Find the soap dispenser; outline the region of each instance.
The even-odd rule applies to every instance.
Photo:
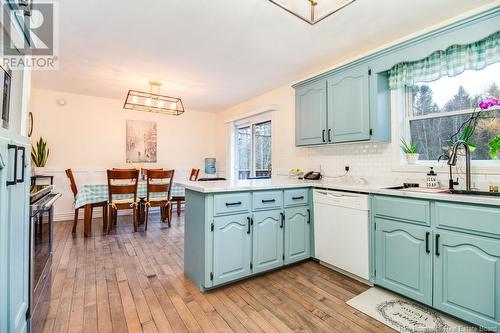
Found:
[[[430,167],[430,171],[427,174],[427,179],[426,177],[427,183],[426,181],[427,187],[428,188],[438,188],[437,174],[434,172],[433,167]]]

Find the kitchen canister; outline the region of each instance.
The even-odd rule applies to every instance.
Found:
[[[426,183],[427,188],[438,188],[437,174],[434,172],[433,167],[430,167],[430,170],[428,174],[427,172]]]

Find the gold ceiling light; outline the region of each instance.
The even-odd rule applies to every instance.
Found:
[[[153,81],[149,81],[150,88],[150,92],[145,92],[134,90],[129,90],[124,105],[124,109],[129,109],[148,112],[172,115],[181,115],[185,110],[181,99],[176,97],[172,97],[160,94],[161,83]]]
[[[312,25],[319,22],[351,4],[357,0],[284,0],[269,0],[269,1],[304,21]]]

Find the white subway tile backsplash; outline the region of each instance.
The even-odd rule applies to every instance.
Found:
[[[371,182],[391,184],[399,184],[405,182],[415,182],[425,186],[427,169],[423,168],[421,172],[414,172],[394,171],[393,158],[393,149],[399,149],[399,147],[394,148],[390,143],[351,143],[321,147],[312,147],[308,149],[309,157],[309,169],[321,170],[325,178],[336,178],[345,174],[345,166],[349,166],[349,176],[352,179],[358,179],[361,177]],[[492,184],[500,184],[500,175],[496,174],[473,174],[472,179],[473,187],[485,190]],[[438,180],[443,187],[448,187],[448,172],[438,171]],[[462,186],[465,182],[465,178],[463,174],[458,174],[459,180]]]

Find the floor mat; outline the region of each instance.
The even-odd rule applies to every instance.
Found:
[[[410,333],[451,332],[477,332],[478,328],[452,318],[430,308],[393,293],[377,287],[373,287],[359,295],[346,302],[347,304],[394,329],[400,332]]]

